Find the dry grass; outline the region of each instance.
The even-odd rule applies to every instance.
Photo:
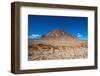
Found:
[[[72,40],[71,41],[61,40],[34,40],[30,42],[29,41],[28,51],[29,49],[28,54],[28,60],[44,60],[59,59],[76,59],[83,58],[87,58],[87,51],[88,53],[87,48],[87,41]]]

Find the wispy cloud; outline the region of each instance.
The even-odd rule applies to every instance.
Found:
[[[78,38],[82,38],[83,36],[81,33],[77,33],[77,36]]]
[[[33,34],[28,37],[29,39],[33,39],[40,38],[42,36],[39,34]]]

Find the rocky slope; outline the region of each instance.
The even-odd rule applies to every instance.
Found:
[[[58,29],[54,29],[56,30],[53,30],[47,33],[42,39],[46,40],[45,39],[47,40],[52,39],[66,39],[64,40],[68,39],[67,40],[71,39],[69,40],[74,39],[78,39],[76,37],[72,35],[67,32],[63,32],[65,31]]]
[[[88,56],[88,45],[87,41],[84,41],[80,40],[74,36],[68,33],[63,31],[64,30],[56,29],[54,30],[53,30],[49,32],[44,36],[40,39],[39,40],[35,40],[29,41],[28,46],[28,60],[47,60],[62,59],[74,59],[87,58]]]

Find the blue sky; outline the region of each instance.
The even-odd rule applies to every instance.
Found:
[[[73,35],[79,38],[79,39],[86,40],[88,39],[88,18],[86,17],[78,17],[64,16],[52,16],[38,15],[28,15],[28,37],[30,38],[41,37],[41,36],[46,34],[50,31],[54,30],[55,29],[61,29],[65,31],[66,32],[68,32]]]

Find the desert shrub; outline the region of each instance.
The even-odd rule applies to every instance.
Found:
[[[81,47],[88,47],[87,43],[81,43]]]
[[[28,48],[32,48],[32,45],[28,45]]]

